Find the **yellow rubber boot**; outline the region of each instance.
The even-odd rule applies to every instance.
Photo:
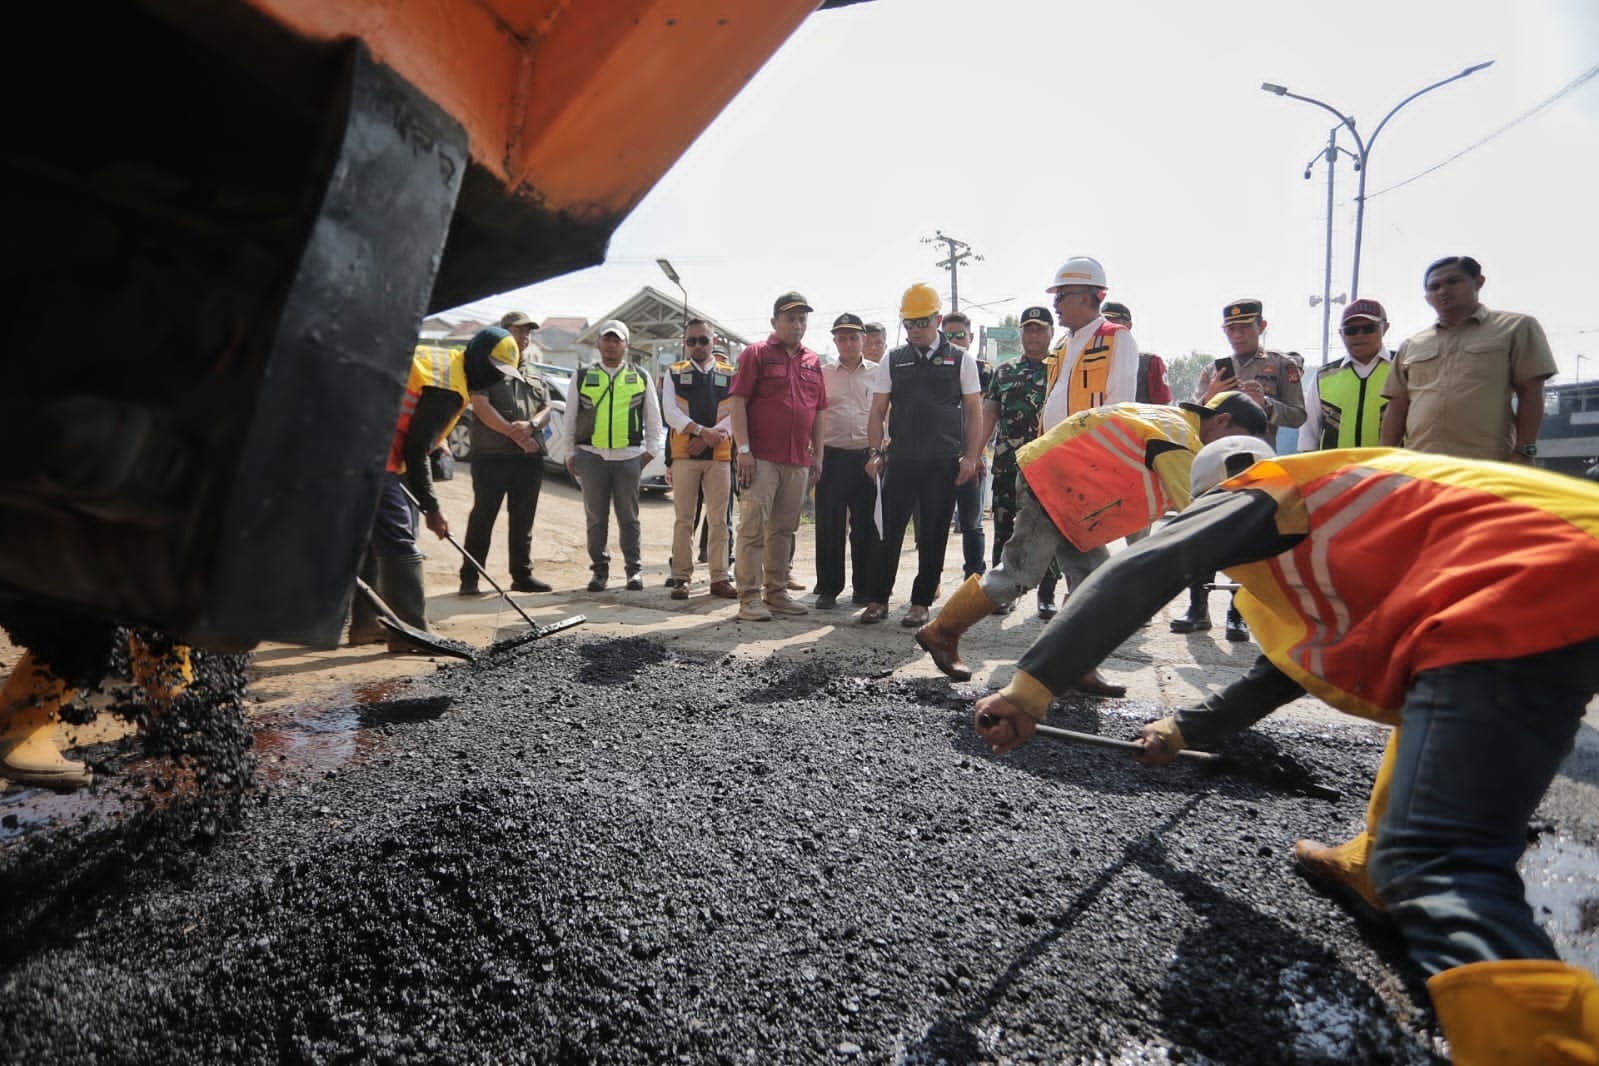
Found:
[[[968,680],[972,672],[960,658],[958,643],[960,637],[975,623],[993,612],[998,605],[984,592],[979,576],[971,575],[955,591],[936,616],[918,630],[916,636],[918,642],[931,656],[940,671],[954,680]]]
[[[1428,987],[1456,1066],[1594,1066],[1599,1063],[1599,984],[1590,973],[1554,960],[1512,960],[1475,963],[1447,970],[1428,979]]]
[[[56,746],[54,736],[61,706],[71,697],[73,690],[46,667],[36,661],[31,652],[25,652],[0,691],[0,775],[20,784],[35,785],[66,790],[80,787],[92,781],[92,773],[83,763],[65,759]]]
[[[1296,841],[1294,847],[1294,865],[1304,876],[1343,900],[1365,917],[1378,921],[1386,920],[1385,906],[1377,894],[1370,878],[1368,863],[1377,828],[1386,810],[1400,733],[1396,727],[1391,734],[1369,798],[1365,826],[1362,831],[1342,844],[1330,846],[1308,839]]]
[[[129,631],[129,648],[131,671],[134,680],[145,693],[153,715],[158,716],[165,713],[194,680],[189,646],[174,642],[165,653],[159,653],[152,649],[138,633]]]

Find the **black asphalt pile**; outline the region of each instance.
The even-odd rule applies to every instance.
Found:
[[[974,688],[880,675],[886,663],[799,652],[762,661],[689,659],[648,641],[560,638],[443,670],[390,701],[350,714],[343,762],[300,762],[281,755],[234,829],[183,871],[135,867],[86,908],[42,914],[25,951],[4,961],[0,1045],[8,1061],[35,1063],[1217,1063],[1433,1063],[1434,1032],[1422,991],[1390,935],[1361,927],[1289,871],[1295,837],[1339,839],[1358,825],[1382,738],[1366,727],[1304,729],[1269,720],[1236,758],[1287,757],[1345,794],[1336,804],[1198,766],[1144,771],[1120,753],[1039,742],[1004,760],[988,756],[968,724]],[[1063,706],[1055,724],[1129,738],[1154,711],[1127,701]]]

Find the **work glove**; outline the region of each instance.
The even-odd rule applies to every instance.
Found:
[[[1175,718],[1168,717],[1146,724],[1142,729],[1138,743],[1142,749],[1134,756],[1142,765],[1159,768],[1170,764],[1186,746],[1185,742]]]

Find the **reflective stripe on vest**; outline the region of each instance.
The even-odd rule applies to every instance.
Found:
[[[1591,589],[1572,575],[1599,572],[1599,488],[1566,476],[1518,466],[1381,449],[1352,449],[1285,456],[1258,464],[1221,488],[1264,491],[1278,501],[1277,527],[1285,534],[1307,534],[1290,552],[1226,571],[1244,587],[1236,601],[1267,658],[1317,697],[1351,713],[1396,725],[1407,691],[1417,672],[1464,662],[1520,658],[1599,636],[1599,612],[1591,611]]]
[[[642,444],[644,428],[643,410],[647,389],[647,381],[642,373],[630,367],[621,369],[613,375],[598,367],[591,367],[585,373],[579,391],[579,407],[575,429],[575,442],[603,449],[633,447]]]
[[[737,368],[714,355],[709,365],[702,370],[691,360],[683,360],[671,365],[667,373],[673,377],[674,399],[679,409],[692,421],[703,427],[713,427],[729,415],[731,408],[730,389]],[[670,455],[674,459],[731,459],[733,452],[733,440],[731,434],[713,450],[703,450],[696,454],[690,451],[689,445],[696,438],[683,431],[671,429],[669,439]],[[696,398],[708,409],[696,412],[694,408]],[[714,407],[705,404],[708,399]]]
[[[1126,403],[1100,407],[1071,416],[1016,453],[1022,477],[1056,526],[1079,550],[1087,551],[1148,527],[1169,509],[1185,507],[1189,501],[1189,476],[1192,458],[1201,446],[1198,416],[1169,406]],[[1159,440],[1180,444],[1184,449],[1150,469],[1146,462],[1148,443]]]
[[[1322,449],[1372,447],[1379,445],[1382,418],[1389,401],[1382,396],[1383,385],[1391,370],[1391,362],[1379,358],[1379,363],[1366,378],[1361,378],[1350,364],[1344,364],[1318,373],[1317,390],[1322,410],[1318,447]]]
[[[430,442],[427,451],[431,451],[446,439],[470,400],[464,368],[464,354],[461,350],[430,346],[416,346],[399,418],[386,463],[386,470],[397,473],[405,472],[404,445],[422,390],[427,387],[444,388],[458,393],[461,403],[456,413],[445,426],[436,441]]]
[[[1108,321],[1102,322],[1075,361],[1067,381],[1068,395],[1068,412],[1075,414],[1106,403],[1106,393],[1115,334],[1128,327]],[[1053,390],[1064,370],[1065,357],[1070,340],[1054,353],[1049,372],[1047,393]]]

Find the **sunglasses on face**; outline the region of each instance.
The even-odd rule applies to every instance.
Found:
[[[1342,332],[1344,336],[1368,335],[1378,332],[1378,326],[1375,324],[1369,324],[1343,326]]]
[[[933,319],[930,315],[917,318],[902,320],[905,328],[910,329],[921,329],[929,327],[933,324]]]
[[[969,335],[968,331],[961,330],[959,331],[947,331],[946,336],[953,340],[958,340],[967,339]]]
[[[687,346],[705,346],[711,344],[711,338],[706,336],[691,336],[684,339]]]

